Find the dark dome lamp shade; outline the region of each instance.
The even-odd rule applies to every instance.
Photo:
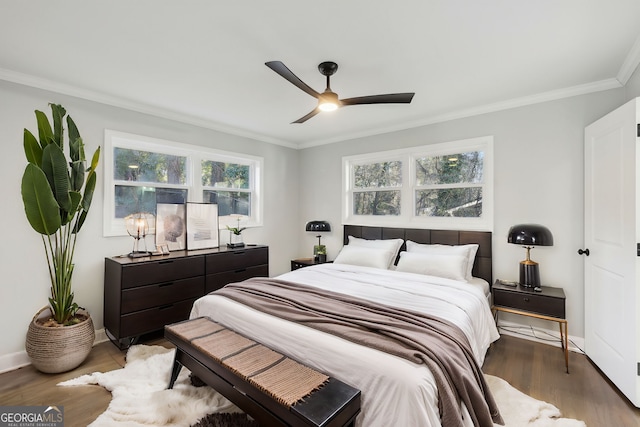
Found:
[[[520,285],[527,287],[540,287],[540,282],[539,267],[537,262],[531,260],[530,255],[530,250],[535,246],[553,246],[553,237],[549,229],[541,225],[533,224],[519,224],[511,227],[508,234],[508,243],[517,244],[523,246],[526,250],[526,259],[520,262]]]
[[[308,232],[330,232],[331,228],[330,224],[326,221],[321,221],[315,220],[307,223],[304,229]],[[314,246],[314,257],[316,263],[321,263],[326,262],[326,250],[321,243],[321,235],[317,235],[318,241],[318,245]],[[319,253],[320,250],[323,253]]]

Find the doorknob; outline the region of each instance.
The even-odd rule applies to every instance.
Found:
[[[587,256],[591,255],[590,254],[590,252],[588,248],[584,250],[582,249],[580,249],[576,252],[580,255],[584,255],[583,254]]]

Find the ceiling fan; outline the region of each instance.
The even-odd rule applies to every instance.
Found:
[[[410,103],[415,93],[406,93],[384,94],[358,97],[343,99],[339,99],[337,94],[330,89],[330,77],[338,70],[338,65],[334,62],[327,61],[319,64],[318,68],[321,74],[326,76],[326,88],[323,93],[319,93],[306,84],[291,71],[280,61],[271,61],[264,64],[303,91],[312,96],[318,99],[318,106],[309,113],[292,123],[303,123],[317,114],[322,111],[332,111],[340,107],[353,105],[376,104],[399,103]]]

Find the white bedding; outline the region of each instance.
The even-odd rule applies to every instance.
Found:
[[[437,402],[437,389],[432,375],[426,367],[380,351],[361,346],[337,337],[265,314],[220,296],[210,294],[195,301],[190,317],[207,316],[278,351],[362,390],[362,412],[355,421],[357,426],[385,427],[390,425],[432,427],[440,426]],[[322,264],[285,273],[277,278],[347,294],[393,306],[431,314],[448,320],[458,325],[469,339],[473,353],[481,366],[490,343],[499,337],[482,286],[429,276],[347,265]],[[472,425],[466,416],[466,425]]]

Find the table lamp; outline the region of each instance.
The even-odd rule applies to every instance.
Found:
[[[147,250],[145,236],[150,233],[150,224],[152,224],[151,228],[155,230],[155,218],[152,214],[140,212],[129,215],[124,218],[126,229],[129,235],[134,239],[133,251],[127,255],[132,258],[146,257],[152,254]],[[142,238],[144,245],[144,250],[140,250],[139,246],[139,242]]]
[[[553,237],[549,229],[541,225],[533,224],[519,224],[511,227],[508,234],[508,243],[517,244],[523,246],[526,250],[526,259],[520,262],[519,273],[520,277],[519,281],[522,286],[529,287],[540,287],[540,280],[539,267],[538,263],[530,259],[530,250],[536,246],[553,246]]]
[[[331,232],[331,227],[329,223],[325,221],[314,220],[307,223],[305,229],[308,232]],[[314,261],[318,263],[322,263],[326,262],[326,246],[321,244],[321,235],[317,235],[318,241],[318,245],[314,245]]]

